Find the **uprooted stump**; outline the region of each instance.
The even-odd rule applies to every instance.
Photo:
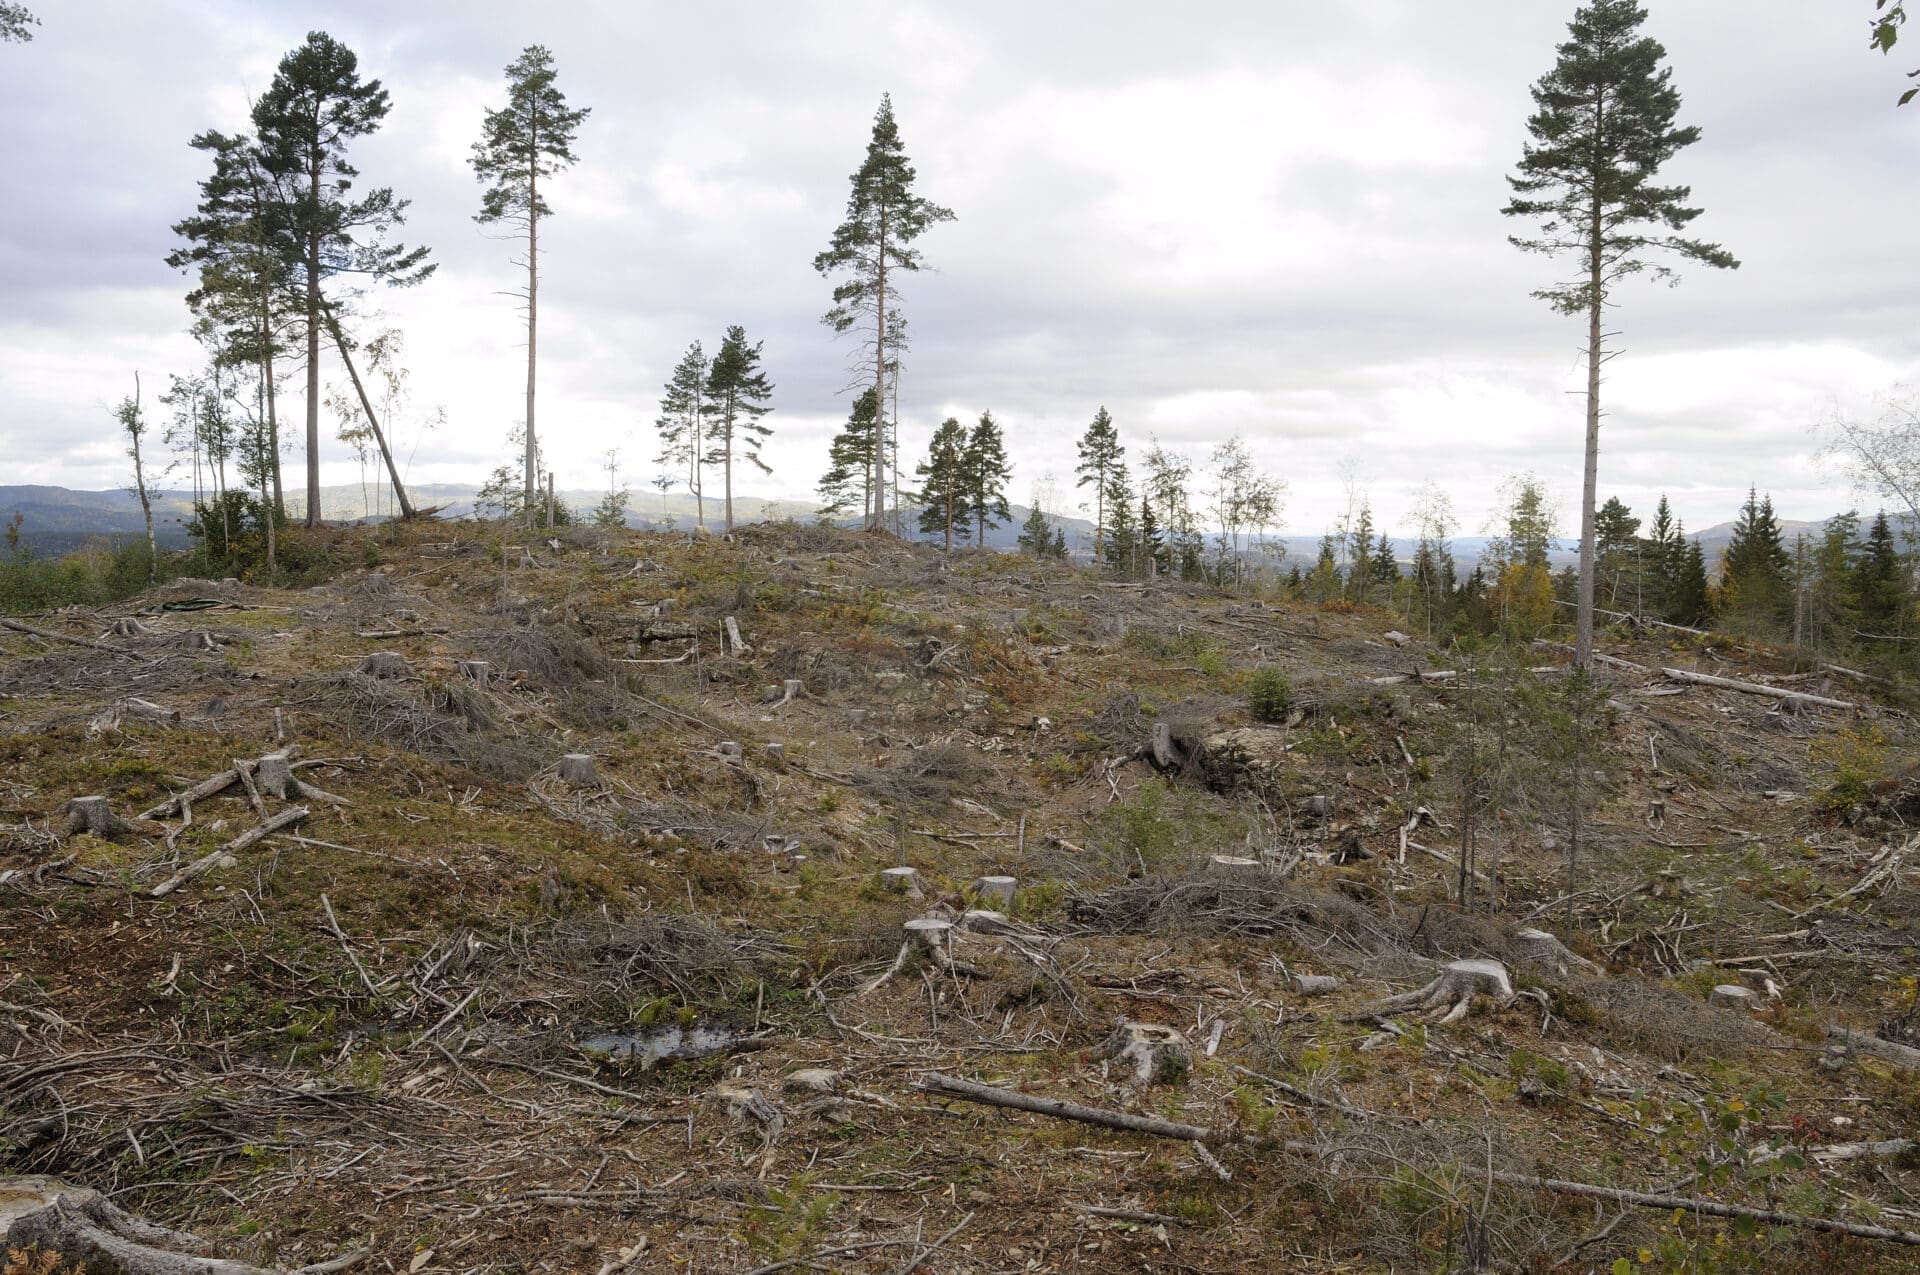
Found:
[[[1356,1016],[1365,1017],[1416,1009],[1440,1012],[1439,1022],[1456,1023],[1466,1015],[1475,996],[1485,996],[1504,1008],[1515,999],[1515,992],[1505,966],[1497,960],[1473,958],[1451,962],[1437,977],[1424,987],[1376,1002]]]
[[[70,798],[65,808],[64,834],[71,836],[83,831],[104,839],[130,831],[131,825],[112,811],[107,798],[101,794]]]
[[[367,655],[360,665],[358,671],[374,678],[383,680],[404,679],[410,675],[411,669],[405,657],[398,652],[388,651],[376,651]]]
[[[202,1255],[208,1246],[196,1236],[153,1225],[118,1208],[97,1191],[71,1185],[51,1176],[0,1177],[0,1233],[9,1249],[25,1249],[37,1245],[42,1252],[59,1252],[76,1267],[82,1265],[93,1275],[271,1275],[261,1267]]]
[[[1192,1051],[1182,1033],[1169,1026],[1121,1019],[1093,1056],[1095,1060],[1121,1063],[1132,1068],[1131,1081],[1139,1089],[1158,1083],[1183,1083],[1192,1067]]]

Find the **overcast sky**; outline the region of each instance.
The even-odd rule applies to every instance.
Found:
[[[810,267],[840,217],[882,91],[889,91],[924,194],[958,213],[920,241],[934,270],[909,280],[905,304],[913,336],[901,402],[910,461],[940,417],[992,411],[1008,427],[1018,501],[1051,475],[1059,506],[1072,506],[1073,441],[1103,403],[1136,457],[1152,435],[1196,458],[1233,433],[1290,486],[1285,530],[1311,535],[1329,523],[1352,476],[1397,533],[1422,482],[1447,490],[1466,533],[1480,530],[1504,475],[1537,471],[1572,521],[1579,488],[1583,327],[1528,297],[1556,268],[1508,246],[1504,178],[1521,152],[1530,83],[1549,68],[1573,6],[1539,0],[1348,5],[1075,3],[333,3],[29,0],[42,22],[32,43],[0,49],[0,481],[106,488],[127,480],[107,408],[141,371],[149,388],[192,363],[181,277],[162,263],[206,165],[186,141],[204,128],[238,129],[281,55],[317,26],[347,43],[392,95],[385,129],[353,150],[364,179],[414,201],[402,239],[431,246],[440,270],[423,287],[370,300],[406,337],[416,410],[395,428],[418,481],[471,481],[506,458],[525,375],[511,248],[473,223],[480,190],[466,162],[485,107],[502,99],[502,68],[528,43],[548,45],[572,103],[593,108],[543,230],[540,425],[562,486],[592,486],[612,445],[636,487],[652,476],[659,388],[688,342],[743,323],[776,385],[772,477],[750,483],[752,495],[810,496],[846,405],[848,348],[818,321],[831,289]],[[1920,182],[1920,105],[1894,109],[1920,38],[1888,60],[1866,48],[1870,1],[1753,0],[1741,6],[1650,0],[1650,20],[1702,139],[1668,169],[1706,211],[1693,228],[1743,259],[1738,272],[1690,270],[1679,289],[1630,282],[1610,323],[1623,354],[1610,365],[1600,487],[1647,513],[1662,489],[1694,528],[1730,518],[1750,481],[1770,490],[1783,517],[1820,517],[1854,501],[1845,479],[1817,460],[1819,420],[1920,380],[1920,299],[1911,230]],[[324,481],[351,482],[359,470],[327,422]],[[418,420],[443,405],[448,424],[422,437]]]

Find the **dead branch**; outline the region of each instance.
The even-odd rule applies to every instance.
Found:
[[[1776,687],[1736,680],[1669,667],[1662,667],[1659,671],[1672,681],[1774,698],[1780,701],[1814,705],[1838,709],[1854,709],[1859,707],[1852,702]]]
[[[185,866],[172,876],[153,887],[149,892],[150,898],[161,898],[215,867],[224,858],[245,849],[266,836],[309,816],[310,812],[306,807],[292,807],[266,819],[220,848]]]
[[[1258,1149],[1317,1156],[1326,1149],[1311,1142],[1256,1136],[1097,1108],[1017,1092],[930,1072],[923,1076],[917,1086],[930,1094],[1075,1121],[1100,1127],[1199,1143],[1237,1143]],[[1908,1245],[1920,1245],[1920,1233],[1744,1206],[1709,1199],[1640,1191],[1489,1169],[1487,1177],[1503,1185],[1608,1201],[1642,1208],[1683,1212],[1833,1233]]]

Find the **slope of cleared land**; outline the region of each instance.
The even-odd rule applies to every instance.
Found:
[[[432,525],[370,534],[350,548],[366,565],[299,593],[188,581],[108,612],[37,617],[0,635],[0,1149],[11,1173],[54,1175],[249,1264],[289,1269],[343,1255],[380,1270],[1269,1271],[1723,1269],[1913,1270],[1919,1248],[1811,1229],[1808,1220],[1920,1232],[1911,1134],[1920,1093],[1898,1047],[1913,1040],[1915,914],[1906,882],[1920,810],[1913,722],[1844,674],[1791,675],[1765,652],[1619,639],[1587,732],[1561,720],[1552,650],[1457,658],[1387,637],[1394,617],[1275,605],[1186,584],[1118,585],[1066,567],[992,555],[955,558],[848,533],[765,525],[722,540],[589,532],[503,551],[498,530]],[[1467,957],[1500,961],[1517,995],[1474,998],[1462,1016],[1378,1004]],[[929,1075],[1161,1121],[1173,1138],[965,1101]],[[1144,1087],[1103,1046],[1118,1021],[1175,1029],[1188,1048]],[[1760,1223],[1524,1184],[1536,1177],[1797,1216]],[[1268,724],[1248,715],[1249,679],[1263,666],[1286,674],[1291,705]],[[1847,702],[1846,708],[1673,681],[1670,666]],[[1466,798],[1481,877],[1469,912],[1455,903]],[[1017,879],[1001,918],[965,916],[983,875]],[[938,952],[901,951],[904,921],[955,921]],[[89,833],[69,800],[103,795],[116,821]],[[232,781],[178,811],[166,799],[231,771]],[[1566,863],[1576,778],[1582,811],[1570,901]],[[890,889],[883,868],[916,867],[920,897]],[[1718,985],[1754,990],[1752,1007],[1708,1004]],[[1836,1027],[1891,1044],[1836,1045]]]

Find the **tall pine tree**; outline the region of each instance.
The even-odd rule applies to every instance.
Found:
[[[1077,487],[1093,486],[1096,512],[1094,558],[1096,563],[1105,562],[1104,539],[1107,528],[1106,510],[1110,476],[1115,466],[1122,462],[1124,451],[1108,411],[1102,405],[1078,443]]]
[[[688,348],[665,385],[655,426],[661,442],[658,462],[673,472],[684,465],[687,487],[696,500],[697,525],[704,531],[704,491],[703,476],[706,453],[705,397],[709,363],[697,339]]]
[[[397,199],[391,188],[381,187],[350,199],[359,172],[346,158],[349,143],[377,131],[390,108],[389,96],[378,80],[360,80],[356,54],[325,33],[316,31],[281,59],[272,82],[252,108],[262,167],[275,186],[276,241],[287,253],[284,263],[302,297],[306,348],[306,522],[313,527],[320,519],[319,446],[321,328],[329,325],[345,355],[325,284],[341,274],[405,287],[422,281],[434,271],[427,249],[384,243],[385,232],[403,222],[408,201]]]
[[[743,326],[731,325],[712,361],[704,389],[709,406],[709,460],[723,466],[725,501],[725,527],[730,533],[734,526],[733,493],[733,463],[736,453],[764,473],[771,472],[759,454],[763,443],[772,430],[760,420],[772,408],[768,402],[773,388],[759,365],[763,343],[748,344]]]
[[[1639,33],[1647,14],[1634,0],[1597,0],[1576,10],[1555,66],[1531,88],[1536,110],[1526,123],[1531,138],[1510,181],[1514,196],[1502,212],[1538,222],[1535,236],[1509,238],[1520,249],[1577,262],[1579,275],[1534,294],[1561,314],[1587,316],[1586,428],[1575,661],[1582,670],[1592,667],[1595,529],[1601,367],[1605,360],[1602,316],[1616,286],[1631,275],[1647,272],[1657,279],[1673,279],[1673,267],[1654,263],[1653,254],[1664,253],[1716,268],[1737,268],[1738,262],[1725,248],[1678,234],[1702,212],[1686,205],[1689,187],[1656,185],[1659,169],[1681,149],[1699,140],[1698,128],[1674,126],[1681,99],[1661,61],[1666,53],[1660,42]]]
[[[897,373],[901,351],[888,326],[897,321],[898,286],[894,274],[917,272],[924,262],[914,243],[935,223],[954,220],[954,212],[914,194],[915,168],[908,162],[888,95],[884,95],[873,124],[865,161],[852,177],[845,221],[834,231],[828,248],[815,256],[813,266],[822,276],[841,278],[833,293],[833,305],[822,320],[838,333],[857,332],[872,376],[876,436],[863,481],[866,529],[881,530],[885,501],[884,468],[888,452],[888,430],[885,408],[891,371]]]
[[[506,68],[508,99],[505,108],[484,112],[482,137],[472,148],[471,162],[476,178],[488,184],[476,221],[482,224],[506,223],[524,230],[526,245],[527,364],[524,430],[524,502],[527,526],[532,527],[538,477],[535,399],[537,352],[539,221],[552,213],[541,192],[540,182],[577,162],[572,148],[578,126],[585,120],[591,108],[570,108],[557,85],[552,56],[544,46],[530,45]]]

